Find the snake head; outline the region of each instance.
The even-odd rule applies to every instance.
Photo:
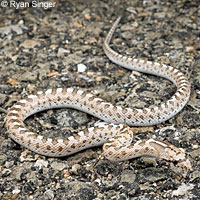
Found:
[[[177,164],[177,166],[183,169],[183,170],[190,171],[192,170],[192,166],[190,160],[189,159],[185,159],[183,160],[179,160]]]
[[[169,162],[173,162],[177,164],[177,166],[181,168],[181,169],[185,171],[189,171],[192,170],[192,166],[191,163],[187,157],[186,153],[181,149],[171,144],[164,141],[149,139],[151,140],[148,140],[149,145],[150,145],[155,149],[157,153],[159,158],[163,159]]]

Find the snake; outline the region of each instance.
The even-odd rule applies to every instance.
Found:
[[[186,76],[179,70],[171,66],[154,62],[133,58],[130,56],[122,55],[112,49],[110,46],[111,39],[122,17],[118,17],[110,29],[103,44],[103,50],[110,61],[127,69],[157,76],[167,79],[176,85],[176,92],[167,100],[157,105],[153,105],[149,107],[141,108],[131,108],[114,105],[82,89],[76,87],[62,88],[51,88],[43,91],[39,91],[34,94],[31,94],[15,103],[9,110],[5,118],[5,126],[10,137],[16,142],[34,152],[49,157],[62,157],[67,156],[91,147],[103,145],[103,152],[106,159],[113,161],[123,161],[142,156],[149,156],[175,163],[181,168],[185,170],[191,170],[191,163],[185,152],[181,149],[163,140],[153,139],[139,139],[134,136],[133,126],[152,126],[163,122],[171,118],[181,111],[188,101],[190,96],[190,84]],[[92,127],[86,128],[73,135],[63,138],[52,138],[30,131],[26,126],[24,122],[29,116],[42,111],[57,108],[72,108],[89,114],[103,121],[96,124]]]

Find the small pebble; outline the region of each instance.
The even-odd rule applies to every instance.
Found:
[[[87,68],[84,64],[78,64],[77,67],[77,71],[80,72],[85,72]]]
[[[34,166],[39,168],[40,169],[44,167],[47,167],[48,165],[48,161],[43,160],[39,159],[41,160],[37,160]]]

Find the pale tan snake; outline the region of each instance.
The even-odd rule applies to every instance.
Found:
[[[45,91],[41,91],[34,95],[30,95],[14,104],[10,109],[5,119],[5,124],[11,138],[18,143],[35,152],[46,156],[57,157],[66,156],[87,148],[104,144],[103,148],[105,156],[109,159],[115,161],[120,161],[129,159],[140,156],[153,156],[170,161],[176,161],[181,168],[187,169],[191,169],[191,165],[184,152],[178,148],[170,144],[155,139],[139,140],[132,144],[133,134],[129,126],[148,126],[160,123],[169,119],[179,112],[184,107],[188,100],[190,95],[190,84],[184,74],[178,70],[170,66],[153,62],[140,60],[118,54],[109,47],[110,40],[120,20],[120,16],[114,23],[105,40],[103,48],[109,59],[115,63],[129,69],[160,76],[170,80],[176,85],[177,89],[175,93],[170,99],[156,107],[138,109],[124,108],[119,106],[115,106],[91,94],[76,88],[65,88],[49,89]],[[73,136],[63,139],[50,138],[36,134],[30,131],[25,127],[24,120],[31,115],[44,110],[63,107],[72,108],[88,113],[106,122],[84,130]]]

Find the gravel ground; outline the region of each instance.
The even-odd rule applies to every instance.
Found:
[[[54,7],[46,9],[43,4],[36,4],[32,2],[32,8],[28,7],[28,0],[21,1],[20,8],[14,8],[14,3],[0,9],[0,108],[0,199],[29,199],[46,200],[50,199],[91,200],[139,199],[143,200],[156,199],[200,199],[200,129],[200,59],[199,55],[200,45],[200,5],[199,0],[167,0],[109,0],[97,0],[53,1],[49,0],[48,5]],[[193,169],[184,179],[176,166],[161,160],[140,158],[118,163],[113,163],[103,158],[101,147],[92,148],[65,158],[49,158],[35,154],[12,141],[8,136],[3,123],[8,108],[21,98],[36,91],[54,87],[65,87],[74,86],[85,89],[115,104],[132,107],[147,107],[154,104],[158,104],[171,96],[175,90],[174,85],[162,78],[126,70],[110,62],[103,52],[102,44],[106,35],[114,20],[124,12],[122,21],[113,38],[111,46],[117,51],[135,57],[169,64],[183,71],[189,78],[192,89],[190,101],[180,113],[168,121],[157,126],[135,129],[136,134],[140,137],[156,137],[161,138],[185,150],[193,164]],[[26,120],[26,124],[34,131],[46,135],[61,137],[66,137],[69,132],[73,133],[92,125],[97,119],[86,114],[70,109],[60,109],[43,112],[35,115]]]

